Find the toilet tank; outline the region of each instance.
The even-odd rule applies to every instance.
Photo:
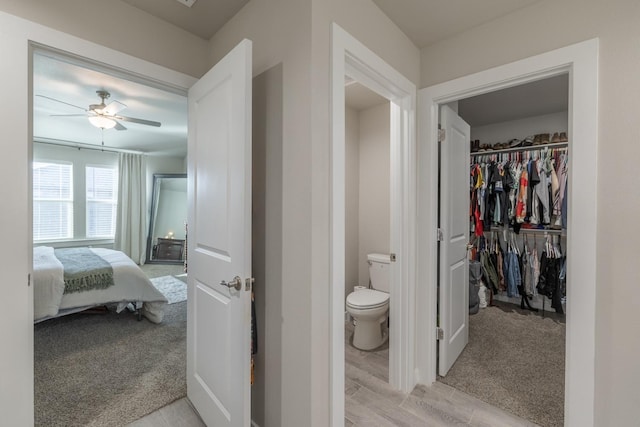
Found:
[[[369,267],[369,273],[372,289],[390,293],[390,274],[389,270],[390,264],[390,256],[387,254],[379,254],[373,253],[367,255]]]

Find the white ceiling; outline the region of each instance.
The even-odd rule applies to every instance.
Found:
[[[158,18],[173,24],[208,41],[231,17],[232,17],[250,0],[198,0],[190,8],[175,0],[121,0]]]
[[[485,23],[532,4],[540,0],[412,0],[372,0],[376,5],[420,48],[468,29]],[[193,6],[189,8],[175,0],[121,0],[154,16],[177,26],[204,39],[208,40],[232,17],[247,4],[249,0],[197,0]]]
[[[74,143],[101,146],[103,140],[105,147],[168,155],[185,156],[187,149],[187,102],[186,97],[92,69],[97,67],[47,52],[39,51],[34,57],[34,102],[33,133],[35,141]],[[118,115],[161,122],[161,128],[127,122],[120,122],[128,129],[120,131],[112,129],[102,131],[89,123],[82,110],[64,103],[87,109],[90,104],[100,104],[100,98],[96,95],[96,90],[107,90],[112,95],[106,103],[116,100],[128,106]],[[54,114],[81,114],[76,117],[53,117]],[[64,102],[56,102],[37,95],[56,99]]]
[[[476,96],[458,101],[458,113],[469,124],[474,127],[548,114],[567,111],[569,90],[568,85],[568,75],[564,74],[534,82]],[[354,80],[347,79],[345,86],[345,105],[357,111],[364,110],[389,101],[381,96]]]
[[[419,49],[438,41],[462,32],[470,28],[475,27],[535,3],[541,0],[402,0],[372,0],[413,42]]]
[[[353,80],[350,81],[345,84],[345,101],[347,106],[357,111],[365,110],[372,107],[389,101],[361,84]]]
[[[568,100],[569,92],[567,74],[554,77],[465,99],[458,102],[458,113],[468,123],[472,126],[480,126],[564,111],[568,111]]]

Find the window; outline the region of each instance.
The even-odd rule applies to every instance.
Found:
[[[69,163],[39,162],[33,161],[33,222],[33,236],[34,240],[68,239],[73,237],[73,166]]]
[[[115,234],[117,199],[117,178],[116,169],[107,167],[102,167],[86,166],[86,238],[113,238]]]

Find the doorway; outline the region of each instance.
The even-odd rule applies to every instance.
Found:
[[[251,273],[251,99],[252,43],[244,39],[189,89],[189,151],[198,155],[189,156],[189,214],[191,258],[188,284],[187,363],[188,396],[208,423],[224,418],[229,422],[229,413],[233,413],[233,422],[250,423],[250,374],[251,346],[249,339],[252,278]],[[198,259],[198,254],[216,257],[244,277],[237,276],[226,282],[228,272],[220,270],[215,274],[205,274],[197,268],[210,265]],[[236,328],[216,328],[217,336],[194,334],[198,324],[214,325],[207,317],[220,315],[225,310],[224,320]],[[225,194],[209,181],[224,178],[233,197],[232,203],[223,206]],[[220,229],[244,238],[239,239],[223,239]],[[241,372],[243,381],[233,381],[229,372]],[[226,306],[217,310],[205,304],[204,300]],[[225,358],[231,363],[217,364],[212,362]],[[214,158],[195,163],[195,158],[204,159],[213,154]],[[211,343],[223,341],[229,345],[221,347]],[[210,219],[212,212],[217,222],[212,227]],[[232,249],[224,246],[233,240]],[[231,339],[231,335],[247,339]],[[225,395],[224,403],[217,397]],[[228,211],[235,208],[233,215]],[[227,387],[233,382],[234,388]],[[205,391],[194,397],[201,390]]]
[[[330,381],[331,423],[336,426],[344,424],[345,366],[345,155],[345,77],[354,80],[390,101],[391,139],[391,178],[390,249],[396,256],[396,261],[390,270],[389,343],[389,382],[393,388],[407,392],[415,386],[413,335],[415,331],[413,296],[415,275],[411,268],[414,264],[415,192],[415,167],[412,161],[415,157],[415,86],[381,59],[337,25],[332,26],[332,130],[330,202],[330,281],[331,320],[330,335],[331,348],[330,363]]]
[[[175,90],[85,59],[39,46],[33,50],[33,139],[31,147],[34,163],[33,207],[35,219],[32,246],[53,251],[82,251],[96,260],[121,255],[112,251],[118,206],[128,206],[143,219],[152,201],[151,187],[153,174],[186,172],[187,140],[187,105],[185,93],[179,94]],[[40,268],[34,267],[34,305],[36,322],[34,333],[34,408],[36,424],[45,424],[51,420],[66,424],[103,420],[119,410],[127,414],[121,421],[131,421],[186,394],[186,332],[186,285],[182,266],[143,266],[136,270],[132,263],[126,265],[132,275],[124,278],[124,270],[112,263],[114,283],[108,290],[66,293],[56,302],[41,293]],[[176,210],[176,220],[163,226],[162,235],[172,242],[184,242],[187,205],[185,182],[181,194],[164,212]],[[90,104],[100,103],[96,91],[110,91],[105,107],[118,106],[116,129],[104,130],[91,126],[86,117],[92,117]],[[130,200],[117,200],[119,184],[118,156],[139,155],[145,159],[131,168]],[[132,249],[126,253],[137,264],[142,264],[144,248],[124,245]],[[138,306],[111,303],[135,297],[130,289],[144,302]],[[132,236],[147,236],[147,227],[134,222],[124,228],[140,227]],[[155,381],[145,381],[143,374],[168,386],[158,395]],[[137,309],[148,317],[140,322],[128,311]],[[62,201],[51,201],[56,190],[67,199]],[[164,295],[170,301],[161,308],[156,300]],[[105,399],[104,393],[120,395],[119,399]],[[94,305],[93,315],[83,309]],[[48,396],[59,396],[55,405]],[[128,122],[133,115],[140,123]],[[88,335],[102,338],[97,340],[86,339]],[[147,304],[154,305],[153,316]],[[127,357],[145,353],[146,357]],[[122,255],[121,262],[131,262]],[[134,197],[140,201],[133,206]]]
[[[349,399],[351,392],[356,393],[362,384],[358,380],[363,375],[369,374],[384,382],[389,383],[389,336],[388,332],[389,280],[381,283],[376,277],[389,277],[383,274],[375,276],[375,272],[388,272],[391,267],[390,258],[390,214],[391,210],[390,173],[390,101],[352,80],[346,80],[345,130],[345,287],[347,319],[345,327],[345,380],[346,414],[353,401]]]
[[[436,253],[437,205],[437,192],[432,183],[437,181],[437,125],[439,105],[513,86],[563,74],[569,74],[569,118],[568,131],[578,143],[573,145],[569,168],[569,190],[572,195],[568,209],[571,228],[567,235],[567,293],[572,296],[567,303],[567,321],[565,390],[565,425],[593,425],[593,411],[584,411],[583,408],[592,408],[594,394],[595,282],[595,235],[587,236],[573,231],[584,229],[595,222],[595,178],[590,172],[595,169],[597,150],[597,134],[595,127],[597,120],[597,40],[591,40],[422,90],[420,95],[422,108],[420,122],[422,138],[419,162],[426,172],[419,175],[419,209],[427,214],[419,222],[419,254],[422,259],[433,260]],[[418,299],[425,302],[426,309],[418,313],[418,335],[428,338],[418,342],[418,360],[421,382],[431,385],[435,380],[437,353],[436,348],[437,302],[436,287],[425,286],[426,283],[436,283],[436,265],[434,260],[419,266],[418,277]]]
[[[438,381],[485,401],[539,425],[563,426],[564,395],[565,319],[566,300],[565,283],[566,236],[571,225],[561,219],[566,216],[565,193],[568,161],[574,143],[566,137],[568,118],[568,75],[564,74],[457,101],[441,108],[441,123],[462,120],[469,125],[469,133],[459,142],[450,134],[449,124],[443,126],[446,135],[441,143],[441,163],[440,226],[444,236],[440,249],[441,258],[448,253],[449,220],[442,220],[447,211],[464,229],[462,234],[471,234],[461,242],[470,242],[471,247],[459,251],[469,261],[460,264],[469,271],[468,297],[452,317],[465,318],[466,332],[464,349],[451,355],[442,352],[447,348],[447,334],[439,340]],[[442,289],[451,286],[440,278],[440,327],[444,332],[452,328],[444,322],[452,318],[441,310],[447,306]],[[464,163],[445,157],[458,142],[467,153],[457,152]],[[448,164],[455,164],[460,184],[444,176]],[[447,196],[459,200],[444,209]],[[464,167],[470,168],[474,184],[469,192],[469,173]],[[447,271],[448,262],[440,262],[441,274]],[[571,200],[571,194],[567,192],[566,200]]]
[[[31,181],[29,171],[33,116],[33,91],[29,80],[31,76],[31,53],[35,46],[46,46],[51,49],[64,51],[100,64],[106,64],[114,70],[124,70],[149,80],[159,82],[178,91],[187,92],[197,82],[195,78],[88,41],[6,14],[0,14],[3,28],[7,29],[7,37],[3,37],[0,42],[2,50],[13,66],[0,68],[3,80],[13,82],[6,87],[5,96],[8,101],[3,111],[4,120],[14,124],[7,129],[5,144],[7,151],[5,176],[12,178],[16,191],[6,195],[5,203],[13,208],[6,210],[5,222],[10,225],[7,236],[14,244],[3,252],[5,260],[13,265],[7,274],[6,280],[14,285],[7,287],[7,298],[15,302],[5,312],[6,319],[12,319],[11,326],[3,329],[7,345],[13,351],[7,352],[4,362],[12,368],[6,371],[6,382],[14,385],[15,392],[3,402],[10,408],[6,422],[15,425],[28,425],[33,423],[33,290],[31,279],[32,267],[31,234],[32,202],[29,198]],[[236,63],[236,68],[245,70],[242,87],[250,86],[251,59],[250,42],[245,40],[242,59]],[[250,106],[251,95],[250,91],[237,104],[245,109]],[[250,111],[232,114],[239,117],[238,123],[247,123],[242,119],[251,117]],[[250,395],[246,392],[242,398],[242,408],[248,408]],[[239,324],[246,320],[246,330],[250,328],[248,316],[241,316]],[[251,303],[247,293],[242,293],[247,306]],[[242,383],[243,389],[249,391],[249,381]],[[246,168],[233,166],[234,170]],[[251,357],[247,354],[246,361]],[[222,61],[231,56],[227,55]]]

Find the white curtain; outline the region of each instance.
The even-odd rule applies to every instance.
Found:
[[[118,202],[114,248],[125,253],[135,262],[143,265],[146,257],[146,231],[147,226],[146,191],[146,160],[142,154],[119,153],[119,177]]]

